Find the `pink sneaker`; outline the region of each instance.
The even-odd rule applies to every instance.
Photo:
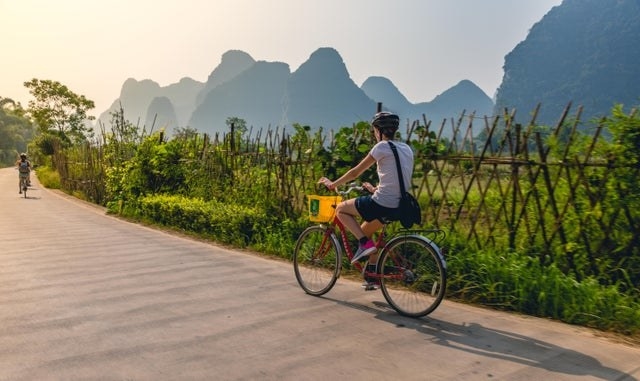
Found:
[[[374,243],[372,240],[368,240],[365,244],[361,245],[359,245],[358,249],[355,254],[351,261],[352,264],[360,260],[361,259],[366,257],[376,251],[376,248]]]

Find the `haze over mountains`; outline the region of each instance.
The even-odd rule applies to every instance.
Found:
[[[174,127],[190,127],[210,134],[229,131],[225,121],[230,117],[239,117],[255,128],[288,127],[295,123],[334,130],[370,118],[375,111],[377,102],[382,102],[385,109],[396,112],[405,120],[423,119],[423,115],[438,128],[442,121],[459,117],[462,112],[479,116],[501,115],[504,109],[516,110],[521,123],[528,123],[531,113],[539,102],[543,105],[537,123],[553,125],[569,102],[585,107],[583,120],[593,116],[608,115],[615,102],[634,107],[640,103],[640,45],[635,41],[640,34],[640,3],[636,0],[564,0],[562,4],[550,10],[531,30],[526,39],[515,47],[505,58],[503,81],[496,94],[496,103],[471,81],[464,79],[430,101],[410,103],[389,78],[371,76],[359,86],[353,82],[339,52],[329,47],[319,48],[293,73],[287,63],[257,61],[246,52],[235,50],[225,52],[205,83],[186,78],[163,88],[150,79],[139,81],[132,79],[125,81],[119,98],[98,118],[104,123],[110,123],[110,113],[117,111],[121,103],[126,119],[140,126],[164,128],[170,133]]]
[[[432,121],[455,116],[465,109],[484,115],[492,113],[493,103],[484,92],[470,81],[462,81],[430,102],[411,104],[399,91],[390,80],[382,77],[369,77],[360,88],[353,82],[339,53],[334,48],[319,48],[295,72],[291,72],[288,63],[256,61],[246,52],[234,50],[223,53],[220,64],[213,70],[205,84],[185,77],[178,83],[163,88],[151,80],[137,81],[129,78],[124,84],[119,99],[98,118],[104,123],[110,122],[110,113],[117,111],[121,103],[127,120],[149,127],[170,129],[187,126],[210,134],[229,131],[225,121],[230,117],[239,117],[255,128],[268,127],[289,127],[294,123],[330,129],[337,129],[364,120],[369,120],[376,109],[378,102],[383,102],[384,108],[398,113],[406,120],[422,119],[424,113]]]

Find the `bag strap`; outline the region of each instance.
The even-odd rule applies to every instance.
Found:
[[[405,189],[403,177],[401,168],[400,163],[399,157],[396,146],[390,141],[388,141],[388,143],[395,157],[396,164],[398,175],[399,183],[400,181],[401,198],[403,198],[406,191]]]

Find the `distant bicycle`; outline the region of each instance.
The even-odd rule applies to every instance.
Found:
[[[25,173],[19,172],[19,193],[24,195],[25,198],[27,198],[27,189],[28,191],[30,185],[29,182],[29,173]]]
[[[21,173],[20,180],[20,188],[23,194],[24,194],[24,198],[27,198],[28,183],[28,179],[26,176],[22,176],[22,174]]]
[[[376,286],[380,288],[387,302],[401,315],[412,317],[422,317],[434,311],[444,298],[446,287],[446,263],[442,250],[434,241],[443,242],[446,234],[440,229],[422,230],[401,229],[387,238],[386,232],[389,221],[383,221],[384,224],[375,241],[379,254],[375,271],[367,271],[367,266],[357,262],[352,265],[364,275],[365,279],[373,280]],[[354,253],[350,245],[344,225],[335,217],[335,206],[355,190],[361,191],[362,187],[352,183],[349,188],[343,191],[337,191],[338,196],[309,196],[310,220],[319,223],[304,230],[298,238],[293,255],[293,265],[296,278],[303,291],[314,296],[321,296],[332,289],[340,275],[343,263],[350,263]],[[349,262],[342,262],[345,250]],[[428,239],[426,235],[435,239]]]

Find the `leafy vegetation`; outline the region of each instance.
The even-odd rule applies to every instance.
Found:
[[[61,189],[61,185],[60,176],[58,172],[49,167],[44,166],[37,169],[37,174],[39,182],[45,187],[51,189]]]
[[[463,242],[457,242],[454,254],[448,257],[448,271],[450,279],[448,290],[450,297],[465,301],[486,305],[505,310],[516,311],[535,316],[549,317],[570,323],[623,333],[627,335],[637,335],[640,331],[640,302],[636,293],[627,293],[622,285],[603,285],[593,276],[578,281],[574,276],[565,273],[554,264],[542,265],[536,258],[516,253],[506,253],[493,250],[477,251],[466,248]],[[453,236],[450,240],[460,239]]]
[[[65,144],[80,143],[91,137],[93,133],[93,129],[87,122],[96,118],[87,115],[87,111],[94,108],[94,102],[81,95],[76,94],[58,81],[33,79],[23,84],[34,98],[29,104],[29,114],[38,127],[41,134],[58,136]]]
[[[34,137],[35,130],[32,124],[25,114],[25,111],[20,104],[15,102],[9,98],[4,98],[0,97],[0,166],[12,166],[19,158],[19,153],[23,152],[27,152],[28,144]]]

